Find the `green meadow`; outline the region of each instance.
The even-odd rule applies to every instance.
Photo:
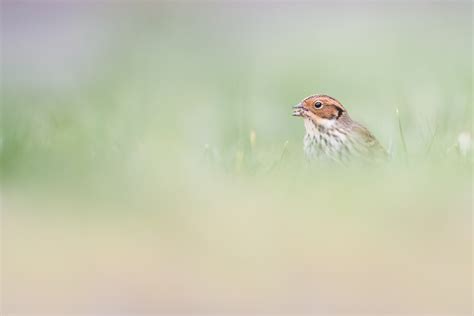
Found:
[[[467,315],[471,309],[472,189],[472,156],[468,146],[458,140],[472,135],[472,6],[471,2],[442,3],[364,4],[242,3],[133,3],[116,4],[61,5],[43,4],[4,5],[2,16],[2,89],[0,143],[2,198],[2,310],[8,315],[27,313],[131,314],[188,313],[308,313],[381,315],[385,313]],[[305,97],[319,92],[338,98],[354,119],[366,125],[390,153],[390,161],[380,166],[347,166],[306,162],[303,152],[303,120],[291,116],[291,107]]]

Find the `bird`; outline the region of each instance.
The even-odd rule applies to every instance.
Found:
[[[294,106],[292,115],[303,118],[306,132],[303,143],[305,155],[308,161],[321,160],[343,163],[345,164],[355,160],[371,162],[386,160],[388,158],[388,154],[384,148],[368,129],[361,124],[351,119],[345,107],[336,99],[328,95],[322,94],[316,94],[305,98],[301,102]]]

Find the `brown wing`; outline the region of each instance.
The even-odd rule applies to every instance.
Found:
[[[356,123],[352,129],[353,134],[355,137],[355,141],[359,147],[358,151],[365,154],[372,159],[377,160],[384,160],[388,159],[388,154],[387,152],[375,137],[371,134],[369,130],[360,124]]]

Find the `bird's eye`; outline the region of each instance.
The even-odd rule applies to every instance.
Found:
[[[322,104],[322,103],[318,101],[319,102],[316,102],[314,106],[315,106],[316,109],[321,109],[323,105]]]

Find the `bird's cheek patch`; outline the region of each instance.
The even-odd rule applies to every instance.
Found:
[[[318,113],[319,117],[327,120],[331,120],[337,117],[337,115],[334,110],[334,109],[327,107]]]

